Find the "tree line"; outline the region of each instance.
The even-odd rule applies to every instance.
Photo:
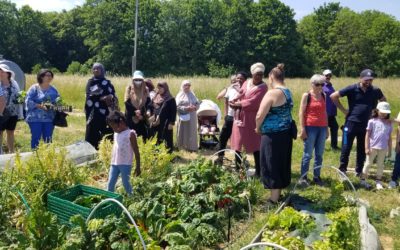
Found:
[[[298,22],[294,21],[294,10],[277,0],[167,0],[139,0],[138,52],[137,67],[149,75],[196,75],[226,76],[236,71],[247,70],[252,63],[260,61],[270,68],[283,61],[288,76],[307,77],[326,68],[332,69],[337,76],[356,76],[362,68],[370,67],[383,77],[399,75],[400,69],[400,22],[391,16],[377,11],[368,11],[357,13],[336,3],[324,4]],[[87,73],[94,62],[101,61],[112,74],[130,75],[134,43],[134,28],[135,0],[87,0],[84,4],[69,11],[55,12],[41,12],[32,10],[28,5],[19,9],[12,3],[7,0],[0,0],[0,53],[6,58],[17,62],[25,72],[34,72],[41,67],[47,67],[70,73]]]

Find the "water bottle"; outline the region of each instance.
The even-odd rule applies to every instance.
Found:
[[[343,132],[343,145],[347,145],[347,141],[348,127],[344,127]]]

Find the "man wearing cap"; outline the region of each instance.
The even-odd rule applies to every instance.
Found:
[[[339,169],[346,174],[351,149],[354,139],[357,138],[357,146],[356,169],[357,176],[360,176],[366,156],[365,151],[365,142],[366,128],[372,111],[376,106],[379,101],[385,101],[386,99],[379,88],[372,86],[372,84],[374,77],[374,72],[370,69],[365,69],[360,74],[360,81],[357,83],[344,88],[331,94],[330,97],[340,111],[344,113],[346,117],[345,125],[343,129],[342,147],[340,159],[340,165]],[[345,109],[338,98],[346,96],[348,100],[348,109]]]
[[[323,75],[325,76],[325,80],[323,88],[326,97],[326,108],[328,119],[328,127],[330,128],[331,146],[332,149],[335,150],[339,149],[338,146],[337,142],[338,132],[338,124],[336,120],[337,111],[337,107],[329,97],[335,92],[335,90],[331,82],[332,72],[331,70],[327,69],[323,71]]]

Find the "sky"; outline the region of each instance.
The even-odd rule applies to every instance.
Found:
[[[391,15],[395,17],[400,21],[400,0],[335,0],[287,0],[279,0],[282,2],[291,7],[295,12],[295,19],[298,20],[307,15],[312,13],[314,10],[325,3],[334,2],[339,2],[342,7],[347,7],[356,12],[361,12],[367,10],[377,10]]]
[[[356,12],[360,12],[366,10],[377,10],[391,15],[396,17],[396,19],[400,21],[400,0],[332,0],[281,0],[281,1],[292,8],[296,12],[295,19],[299,20],[303,17],[313,12],[314,8],[317,8],[325,3],[334,2],[340,2],[341,6],[348,7]],[[56,11],[69,10],[75,7],[75,6],[83,4],[85,0],[10,0],[18,5],[16,7],[20,7],[24,5],[30,5],[34,10],[38,10],[43,12],[52,11]]]

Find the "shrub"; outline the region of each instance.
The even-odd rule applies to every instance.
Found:
[[[153,138],[149,139],[145,142],[143,141],[142,137],[138,137],[138,144],[141,160],[141,175],[143,178],[150,177],[158,175],[168,169],[170,162],[174,159],[175,155],[174,153],[169,153],[164,143],[157,145],[157,138]],[[99,157],[101,167],[102,167],[104,172],[109,172],[105,169],[108,169],[110,165],[111,161],[112,144],[109,139],[103,139],[99,145],[98,157]],[[135,165],[135,163],[132,164]]]
[[[234,66],[232,65],[224,65],[219,63],[214,59],[213,59],[207,63],[207,67],[209,72],[209,75],[212,77],[219,77],[223,78],[228,77],[233,73],[234,73]]]
[[[33,74],[37,74],[40,70],[42,67],[42,65],[40,64],[36,64],[32,67],[31,72]]]
[[[54,144],[40,144],[37,150],[33,152],[33,156],[26,161],[21,161],[20,157],[17,155],[14,168],[5,169],[5,174],[11,175],[13,187],[19,190],[27,199],[30,206],[36,208],[40,208],[44,206],[46,202],[47,194],[52,191],[61,190],[69,186],[82,183],[87,179],[87,175],[84,169],[75,167],[73,163],[66,158],[67,152],[65,148],[55,146]]]
[[[82,65],[78,62],[76,61],[72,61],[69,65],[67,69],[66,73],[71,74],[76,74],[80,73]]]

